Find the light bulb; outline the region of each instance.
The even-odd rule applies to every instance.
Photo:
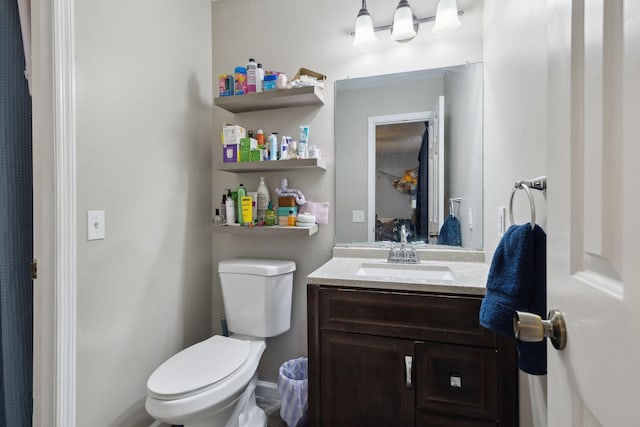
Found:
[[[456,0],[440,0],[437,6],[435,23],[432,29],[433,33],[443,33],[455,30],[461,26],[461,22],[458,15]]]
[[[404,41],[412,39],[416,36],[416,32],[414,26],[413,14],[407,0],[401,0],[399,3],[394,15],[393,25],[390,38],[395,41]]]
[[[374,32],[371,16],[366,8],[366,3],[363,1],[363,7],[360,11],[356,20],[355,27],[355,36],[353,44],[356,47],[361,47],[371,45],[377,42],[377,38]]]

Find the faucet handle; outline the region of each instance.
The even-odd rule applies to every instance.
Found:
[[[399,262],[399,259],[398,250],[395,246],[393,240],[390,244],[390,249],[388,255],[387,261],[392,263]]]
[[[406,262],[408,263],[415,264],[419,263],[419,258],[417,253],[416,248],[414,243],[411,243],[410,248],[406,256]]]

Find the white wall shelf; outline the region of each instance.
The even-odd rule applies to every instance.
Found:
[[[289,160],[261,161],[247,162],[218,162],[216,168],[221,171],[240,173],[262,172],[279,171],[304,170],[326,170],[326,162],[320,159],[291,159]]]
[[[322,89],[315,86],[310,86],[306,87],[296,88],[282,90],[277,89],[264,92],[215,98],[213,103],[217,106],[233,113],[240,113],[254,111],[315,105],[320,105],[324,104]]]
[[[231,225],[213,226],[213,233],[219,234],[224,233],[238,235],[265,236],[312,236],[318,232],[318,225],[315,224],[311,227],[303,227],[263,226],[258,226],[250,227],[235,225]]]

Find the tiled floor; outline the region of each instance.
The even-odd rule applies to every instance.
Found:
[[[287,427],[286,423],[282,420],[279,414],[280,408],[280,401],[272,401],[256,396],[256,401],[259,407],[262,408],[267,416],[267,427]],[[166,424],[161,424],[161,427],[183,427],[181,426],[170,426]]]
[[[261,407],[265,412],[267,416],[267,427],[287,427],[286,423],[282,420],[279,414],[280,408],[280,402],[268,400],[260,396],[256,396],[256,401],[259,407]]]

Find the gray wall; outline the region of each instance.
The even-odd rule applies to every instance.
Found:
[[[497,232],[497,207],[507,207],[514,181],[545,175],[547,170],[547,79],[546,12],[546,4],[542,2],[508,2],[497,0],[485,0],[484,50],[485,72],[485,125],[484,152],[485,224],[484,245],[489,263],[499,239]],[[546,377],[532,376],[520,373],[520,408],[521,426],[546,426]],[[524,194],[518,194],[514,204],[514,220],[519,224],[529,222],[529,205]],[[546,198],[538,191],[534,192],[538,224],[546,228]]]
[[[335,180],[334,137],[334,82],[341,79],[409,71],[482,61],[482,4],[476,1],[462,0],[457,4],[465,10],[464,23],[460,30],[446,35],[431,34],[431,24],[423,24],[416,38],[409,43],[397,43],[388,39],[388,33],[379,33],[379,43],[371,49],[355,49],[348,33],[353,27],[361,3],[330,0],[321,4],[307,0],[284,0],[277,3],[246,0],[213,2],[213,76],[231,72],[236,65],[243,64],[252,56],[267,69],[283,71],[292,77],[301,66],[328,75],[324,92],[325,106],[246,113],[235,115],[214,107],[214,124],[213,163],[221,161],[221,149],[218,137],[223,122],[236,123],[250,129],[276,130],[285,134],[294,135],[299,124],[311,124],[311,144],[319,146],[328,164],[326,172],[266,173],[266,181],[272,193],[283,176],[288,177],[290,186],[302,189],[310,200],[331,202],[330,225],[321,226],[318,234],[309,238],[242,237],[227,235],[213,235],[213,271],[214,279],[212,320],[214,331],[220,332],[219,319],[224,312],[216,270],[220,260],[240,255],[292,259],[297,263],[293,299],[292,328],[286,334],[267,340],[267,348],[261,362],[259,374],[261,380],[276,381],[278,367],[282,362],[307,353],[305,277],[331,257],[334,240],[335,185],[346,184]],[[260,174],[234,174],[213,170],[213,200],[218,203],[225,188],[234,188],[241,182],[250,188],[257,187]],[[390,24],[397,3],[380,0],[369,0],[367,4],[376,25]],[[430,16],[435,13],[436,0],[411,4],[417,17]],[[241,21],[247,25],[237,25]]]
[[[211,28],[209,0],[86,1],[76,2],[75,16],[77,97],[77,254],[77,426],[148,426],[151,420],[143,408],[147,380],[152,371],[173,353],[210,335],[211,291],[211,245],[210,232],[211,192]],[[106,239],[88,242],[86,238],[86,210],[106,210]]]

